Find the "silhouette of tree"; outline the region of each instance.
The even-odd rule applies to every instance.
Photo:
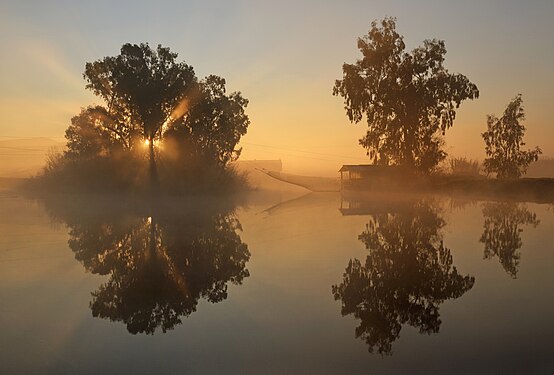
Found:
[[[342,316],[353,314],[361,322],[354,333],[367,343],[369,351],[387,355],[392,353],[392,344],[400,335],[402,325],[407,324],[419,328],[420,333],[430,334],[439,332],[441,322],[439,311],[440,304],[449,299],[458,298],[471,289],[474,283],[474,277],[460,275],[454,266],[450,250],[444,246],[440,230],[445,223],[436,210],[428,203],[420,202],[399,213],[374,215],[359,238],[370,252],[364,263],[357,259],[350,260],[341,284],[332,286],[333,297],[342,302]]]
[[[497,178],[518,178],[526,171],[530,163],[537,161],[539,156],[542,152],[538,146],[533,150],[520,151],[520,147],[525,145],[523,138],[526,129],[521,123],[525,118],[521,94],[518,94],[507,106],[502,117],[498,118],[494,115],[487,115],[487,131],[481,134],[486,144],[486,151],[487,157],[484,161],[483,165],[486,173],[496,173]]]
[[[122,134],[123,129],[116,130],[119,126],[113,121],[113,117],[103,106],[91,106],[82,110],[79,115],[75,116],[71,119],[71,125],[66,130],[65,135],[67,142],[67,148],[66,155],[72,158],[86,158],[109,155],[114,151],[129,148],[129,137]]]
[[[333,94],[344,98],[346,114],[351,122],[358,123],[365,114],[369,128],[366,135],[359,142],[363,146],[374,163],[389,165],[403,165],[426,172],[430,170],[445,158],[446,154],[442,146],[444,132],[453,125],[457,109],[463,100],[478,98],[479,92],[475,84],[471,83],[466,76],[459,74],[452,74],[443,66],[446,50],[444,41],[433,39],[424,41],[423,45],[416,48],[409,53],[405,51],[405,44],[402,36],[396,32],[396,18],[386,18],[379,22],[373,21],[367,35],[358,39],[358,47],[363,56],[353,64],[343,64],[343,78],[335,82]]]
[[[159,327],[164,333],[181,323],[181,318],[195,311],[199,300],[203,298],[214,303],[227,299],[227,283],[241,284],[243,279],[249,276],[246,266],[250,256],[247,245],[242,242],[238,232],[241,228],[239,221],[231,212],[220,212],[216,209],[207,211],[189,210],[174,214],[165,213],[172,208],[161,205],[148,218],[127,210],[91,215],[84,218],[76,213],[62,214],[70,229],[69,245],[76,257],[88,271],[96,274],[109,275],[109,279],[94,292],[90,306],[93,316],[123,322],[131,334],[142,333],[153,334]],[[63,212],[55,206],[54,211]]]
[[[195,105],[191,106],[186,116],[179,117],[164,135],[172,147],[179,152],[169,154],[178,155],[185,160],[198,160],[202,161],[201,165],[212,164],[219,166],[225,166],[228,162],[237,160],[241,150],[235,148],[241,137],[245,134],[250,123],[249,118],[244,111],[249,101],[236,92],[226,95],[225,82],[223,78],[211,75],[201,81],[195,96]]]
[[[147,44],[134,45],[126,44],[122,46],[119,56],[107,57],[101,60],[86,64],[84,77],[87,81],[86,87],[102,98],[108,104],[104,114],[109,115],[109,121],[113,126],[104,128],[113,131],[117,137],[131,137],[139,134],[148,140],[151,171],[154,175],[156,170],[154,147],[154,141],[159,137],[163,125],[171,119],[172,112],[180,102],[184,100],[196,83],[196,79],[193,68],[182,62],[176,62],[177,54],[160,45],[154,50]]]
[[[246,132],[250,122],[245,112],[248,102],[238,91],[227,95],[224,78],[212,75],[200,81],[196,78],[193,68],[185,63],[177,61],[177,54],[162,46],[153,49],[147,44],[124,44],[118,56],[108,57],[86,64],[84,76],[87,82],[86,87],[104,100],[105,105],[90,106],[74,117],[66,132],[67,144],[66,159],[79,161],[100,157],[133,159],[142,154],[132,151],[141,150],[147,143],[149,152],[150,175],[153,182],[157,182],[158,166],[161,150],[167,151],[166,165],[171,165],[169,169],[188,168],[201,164],[204,170],[208,168],[224,168],[227,163],[236,159],[241,152],[236,147],[240,139]],[[162,148],[154,147],[162,141],[169,143]]]
[[[518,251],[523,245],[521,238],[521,225],[533,225],[535,228],[540,222],[537,218],[535,213],[530,212],[525,206],[511,202],[492,202],[484,204],[482,210],[484,218],[483,233],[479,241],[485,245],[484,254],[484,259],[491,259],[496,256],[504,269],[511,277],[516,278],[521,255]]]

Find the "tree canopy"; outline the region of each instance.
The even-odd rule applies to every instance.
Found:
[[[191,93],[197,81],[193,68],[185,63],[176,61],[177,54],[160,45],[154,50],[147,44],[134,45],[130,44],[124,44],[118,56],[104,58],[94,62],[86,64],[84,75],[87,82],[86,88],[91,90],[94,94],[101,97],[107,105],[107,112],[111,114],[118,120],[114,129],[119,130],[128,137],[137,133],[146,138],[151,139],[156,137],[164,124],[171,118],[174,108]]]
[[[443,148],[443,136],[446,130],[452,126],[456,115],[456,110],[464,100],[479,98],[479,89],[463,74],[451,74],[443,65],[446,53],[445,42],[437,39],[425,40],[424,44],[406,53],[404,39],[396,30],[396,18],[385,18],[379,22],[373,21],[368,34],[358,40],[358,47],[363,56],[353,64],[343,64],[343,78],[334,82],[333,95],[344,97],[346,114],[351,122],[356,123],[361,121],[365,115],[368,126],[367,134],[358,142],[365,148],[373,163],[388,165],[403,165],[425,172],[430,170],[447,156]]]
[[[530,164],[537,160],[542,151],[538,146],[533,150],[521,150],[520,148],[525,145],[523,138],[526,130],[524,126],[521,122],[525,119],[522,96],[519,93],[507,106],[502,117],[498,118],[494,115],[487,115],[487,132],[481,133],[486,145],[486,153],[487,157],[483,162],[485,173],[496,173],[497,178],[517,178],[524,174]]]
[[[208,167],[222,168],[239,156],[240,150],[236,146],[251,124],[245,110],[249,102],[238,92],[227,93],[225,79],[214,75],[198,80],[191,66],[177,60],[177,54],[159,45],[154,49],[147,44],[124,44],[118,56],[111,56],[86,64],[84,75],[86,87],[103,100],[103,104],[84,108],[72,121],[66,132],[67,146],[66,157],[73,160],[103,157],[111,157],[115,154],[137,155],[148,146],[151,172],[156,173],[158,159],[163,158],[164,150],[168,153],[166,161],[176,160],[189,166],[196,162]]]
[[[250,123],[249,119],[245,111],[249,101],[236,92],[226,95],[225,79],[211,74],[200,82],[195,96],[194,105],[190,107],[187,114],[174,121],[173,125],[164,133],[165,137],[181,150],[179,154],[188,159],[199,159],[206,163],[215,163],[219,165],[224,165],[237,159],[241,152],[235,148],[241,137],[245,134]]]

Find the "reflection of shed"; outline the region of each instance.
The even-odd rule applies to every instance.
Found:
[[[339,171],[341,179],[341,189],[372,187],[390,187],[397,184],[405,173],[407,169],[397,166],[365,165],[343,165]]]
[[[386,193],[375,193],[367,194],[356,192],[341,192],[341,202],[339,210],[343,216],[360,215],[371,215],[403,212],[408,208],[412,206],[414,201],[413,197],[402,195],[393,195]]]

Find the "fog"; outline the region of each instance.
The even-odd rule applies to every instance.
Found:
[[[13,191],[0,190],[2,217],[0,221],[0,290],[4,303],[0,323],[7,343],[0,352],[2,372],[55,373],[66,370],[93,373],[109,369],[124,372],[148,373],[153,370],[246,373],[271,372],[366,373],[369,369],[381,371],[488,373],[492,370],[546,372],[552,367],[549,317],[554,311],[551,299],[545,298],[554,260],[545,243],[551,242],[552,205],[527,203],[474,201],[469,199],[398,194],[347,195],[338,193],[309,193],[260,173],[259,182],[266,187],[237,199],[163,198],[149,202],[112,196],[47,196],[29,201]],[[370,291],[355,282],[366,277],[378,284]],[[360,276],[348,265],[359,260],[363,269]],[[350,310],[359,297],[368,310]],[[371,293],[379,295],[379,309],[372,304]]]
[[[553,373],[554,255],[549,246],[554,240],[554,129],[551,124],[554,51],[554,2],[404,1],[199,1],[142,3],[129,1],[84,3],[52,0],[47,2],[3,2],[0,7],[0,84],[0,374],[190,373],[195,374],[342,374],[393,373],[428,374]]]

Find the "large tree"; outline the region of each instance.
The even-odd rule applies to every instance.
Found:
[[[526,171],[529,164],[537,160],[542,151],[538,146],[533,150],[521,150],[520,148],[525,145],[523,138],[526,129],[521,123],[525,118],[522,96],[519,94],[507,106],[502,117],[498,118],[494,115],[487,115],[487,132],[481,133],[486,145],[486,153],[487,157],[483,162],[485,173],[496,173],[497,178],[518,178]]]
[[[343,78],[335,82],[333,95],[341,95],[344,99],[346,114],[351,122],[356,123],[361,121],[365,115],[368,125],[368,132],[359,142],[365,148],[373,163],[388,165],[402,165],[426,172],[430,170],[447,156],[443,148],[443,136],[446,130],[452,126],[456,115],[456,110],[464,100],[478,98],[479,94],[478,88],[464,75],[450,73],[443,65],[446,52],[444,41],[433,39],[424,41],[423,45],[416,48],[410,52],[406,52],[403,38],[396,30],[396,18],[386,18],[379,22],[373,21],[367,35],[358,39],[358,47],[363,56],[353,64],[343,64]]]
[[[198,81],[192,67],[183,62],[177,62],[177,54],[159,45],[154,49],[147,44],[134,45],[124,44],[119,54],[86,64],[84,76],[87,82],[86,87],[103,99],[104,105],[90,106],[72,119],[72,123],[65,133],[68,143],[67,156],[73,158],[109,156],[116,150],[137,150],[148,144],[151,176],[155,177],[157,172],[157,149],[155,145],[162,140],[168,140],[168,152],[179,156],[179,161],[189,157],[208,165],[224,167],[228,162],[237,158],[240,152],[236,147],[240,139],[246,132],[250,122],[245,110],[249,102],[238,92],[227,93],[224,78],[213,75]]]
[[[113,132],[123,138],[139,134],[148,140],[151,170],[155,173],[154,141],[159,136],[163,125],[171,120],[171,115],[180,102],[184,100],[196,83],[196,78],[192,67],[183,62],[176,62],[177,54],[160,45],[154,50],[147,44],[134,45],[130,44],[124,44],[118,56],[110,57],[86,64],[84,76],[87,82],[86,87],[102,98],[107,103],[107,112],[117,119],[113,127]]]

